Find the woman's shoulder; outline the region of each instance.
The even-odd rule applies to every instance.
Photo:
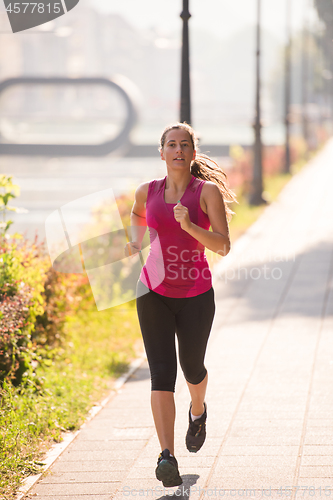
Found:
[[[212,196],[216,196],[221,194],[220,190],[216,183],[211,181],[204,181],[203,184],[202,189],[202,193],[203,195]]]
[[[163,184],[165,178],[160,178],[162,179],[155,179],[141,183],[137,188],[136,191],[136,197],[143,198],[147,199],[148,194],[150,190],[156,186],[156,185]]]
[[[136,203],[143,204],[145,204],[147,199],[149,187],[149,182],[143,182],[145,183],[141,183],[137,188],[135,192],[135,199]]]
[[[213,206],[220,206],[221,202],[223,205],[223,196],[218,186],[214,182],[210,181],[205,181],[202,188],[200,200],[201,207],[204,212],[207,213],[208,205]]]
[[[136,190],[137,195],[138,194],[141,194],[148,193],[149,185],[151,181],[147,181],[140,184],[139,185]]]

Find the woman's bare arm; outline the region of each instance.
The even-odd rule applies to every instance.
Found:
[[[174,209],[176,221],[180,222],[182,228],[189,234],[207,248],[219,254],[224,256],[228,254],[230,250],[230,241],[228,225],[223,198],[221,193],[216,184],[207,181],[203,186],[201,199],[202,203],[202,207],[207,214],[209,218],[212,230],[210,231],[204,229],[191,222],[189,216],[187,208],[179,203]]]
[[[135,200],[132,208],[130,220],[131,220],[131,239],[132,241],[127,244],[125,251],[126,255],[133,255],[141,250],[141,244],[147,227],[146,216],[146,210],[145,203],[146,205],[149,183],[140,184],[135,193]]]

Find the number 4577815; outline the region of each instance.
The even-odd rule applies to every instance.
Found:
[[[31,2],[27,3],[19,3],[10,3],[6,9],[7,12],[12,13],[39,13],[43,13],[45,12],[59,14],[61,11],[61,3],[48,4]]]

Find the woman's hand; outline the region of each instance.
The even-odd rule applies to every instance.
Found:
[[[137,242],[128,242],[125,247],[125,256],[127,257],[132,256],[140,252],[141,250],[141,245]]]
[[[177,204],[174,208],[174,216],[176,221],[180,223],[182,229],[186,231],[190,230],[192,224],[189,217],[188,208],[182,205],[180,201],[179,200]]]
[[[209,181],[204,184],[201,195],[203,203],[202,209],[208,216],[212,230],[212,231],[207,230],[191,222],[189,229],[185,229],[188,233],[191,236],[208,249],[223,256],[227,255],[230,249],[230,241],[227,221],[223,197],[217,185]]]

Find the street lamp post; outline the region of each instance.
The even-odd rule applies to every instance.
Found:
[[[327,114],[329,122],[332,124],[333,120],[333,92],[332,87],[333,87],[332,83],[333,71],[333,60],[332,45],[331,41],[332,33],[331,36],[326,36],[325,47],[326,51],[327,71],[326,73],[327,77]]]
[[[261,29],[260,25],[261,11],[261,0],[257,0],[257,18],[256,41],[256,113],[254,127],[255,134],[254,153],[253,175],[252,182],[252,190],[250,198],[250,205],[259,205],[266,202],[265,201],[262,196],[263,189],[262,170],[262,159],[261,122],[261,113],[260,92],[261,88],[260,75],[260,60],[261,40],[260,33]]]
[[[285,160],[284,169],[285,173],[290,173],[290,112],[291,76],[291,8],[292,0],[286,0],[286,10],[287,42],[285,56]]]
[[[308,149],[309,143],[309,134],[308,111],[308,79],[309,75],[308,66],[309,61],[308,48],[308,42],[309,38],[307,22],[307,10],[308,4],[307,0],[304,0],[304,18],[303,23],[302,46],[302,109],[302,125],[303,137],[306,145],[306,149]]]
[[[183,0],[183,10],[180,16],[183,21],[182,44],[181,74],[181,92],[180,115],[180,122],[185,122],[191,125],[191,107],[190,84],[190,74],[189,51],[189,37],[188,22],[191,16],[189,9],[189,0]]]

